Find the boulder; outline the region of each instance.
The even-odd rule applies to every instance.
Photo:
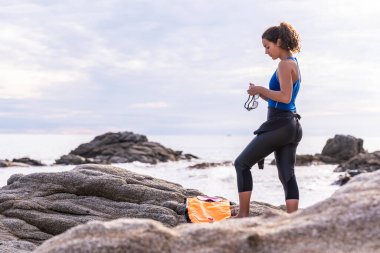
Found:
[[[129,132],[124,132],[112,133],[110,132],[96,137],[89,143],[82,144],[72,151],[67,156],[63,156],[55,162],[58,164],[78,164],[91,163],[100,164],[121,163],[125,163],[137,161],[145,163],[155,164],[159,162],[176,161],[182,159],[188,160],[192,158],[197,158],[196,156],[189,154],[182,154],[182,151],[175,151],[160,144],[155,142],[149,142],[146,136]]]
[[[185,253],[200,252],[219,253],[242,252],[269,253],[302,253],[306,252],[311,253],[329,252],[340,253],[346,252],[357,253],[372,253],[379,252],[380,246],[380,171],[359,175],[335,192],[330,198],[290,215],[285,214],[281,215],[263,216],[229,220],[212,224],[183,224],[173,228],[167,227],[156,221],[143,219],[121,219],[110,221],[94,221],[73,228],[57,236],[46,241],[33,252],[37,253],[110,253],[133,252],[137,253],[180,252]]]
[[[316,156],[323,162],[331,164],[332,163],[338,164],[346,161],[360,153],[364,153],[363,144],[363,140],[349,135],[335,135],[334,138],[328,139],[321,153]]]
[[[13,247],[13,252],[24,252],[21,250],[31,250],[42,242],[71,228],[94,220],[105,221],[121,218],[142,218],[155,220],[168,227],[173,227],[186,222],[184,199],[188,196],[205,195],[197,190],[183,188],[181,185],[107,165],[100,165],[89,164],[76,166],[73,170],[57,173],[37,173],[25,175],[19,174],[12,175],[8,180],[7,185],[0,189],[0,253]],[[284,213],[280,209],[266,204],[251,202],[251,216],[260,215],[266,213]],[[233,206],[231,211],[236,212],[237,207]]]

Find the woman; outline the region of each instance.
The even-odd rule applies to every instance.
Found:
[[[266,52],[273,60],[280,59],[278,67],[270,80],[269,89],[251,83],[247,91],[249,95],[255,96],[259,95],[260,97],[268,102],[268,110],[267,121],[262,124],[259,129],[254,132],[257,136],[253,139],[237,158],[234,163],[236,170],[239,195],[240,208],[236,218],[247,217],[249,214],[249,207],[252,188],[252,176],[250,170],[252,166],[274,152],[279,177],[284,189],[286,206],[288,214],[298,209],[299,195],[297,183],[294,172],[295,158],[297,146],[302,137],[302,130],[299,121],[300,117],[296,112],[295,101],[300,87],[301,77],[297,59],[293,57],[293,53],[300,52],[300,39],[298,33],[290,24],[284,22],[277,26],[268,28],[262,35],[262,42]]]

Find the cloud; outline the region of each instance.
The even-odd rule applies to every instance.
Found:
[[[155,102],[143,103],[133,104],[129,105],[130,108],[137,109],[157,109],[168,108],[169,106],[169,104],[165,102],[161,101],[157,101],[159,102]]]
[[[213,1],[169,2],[164,0],[150,1],[96,1],[90,4],[85,0],[45,1],[3,1],[0,11],[0,54],[0,84],[1,120],[8,122],[1,129],[54,131],[73,132],[77,128],[79,132],[88,131],[82,129],[115,129],[127,127],[137,131],[156,132],[188,133],[193,130],[199,133],[204,129],[212,133],[214,128],[218,128],[215,132],[244,132],[248,125],[257,124],[266,117],[266,104],[260,100],[260,109],[247,115],[242,106],[247,97],[246,88],[249,82],[266,87],[278,63],[269,59],[264,53],[260,38],[264,29],[285,20],[293,24],[301,33],[303,49],[299,57],[303,81],[297,103],[305,124],[315,129],[321,119],[339,122],[347,119],[350,112],[361,113],[377,113],[380,106],[376,99],[380,96],[379,84],[377,80],[380,56],[375,53],[380,40],[377,30],[379,3],[375,1],[316,1],[274,0],[264,3],[248,1]],[[155,113],[155,109],[160,109],[160,114]]]

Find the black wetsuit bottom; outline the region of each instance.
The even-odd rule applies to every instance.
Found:
[[[268,112],[268,120],[266,123],[271,121],[275,122],[265,125],[264,129],[271,129],[268,131],[261,131],[247,146],[236,159],[234,163],[237,175],[238,192],[252,191],[252,177],[250,169],[255,164],[273,152],[275,156],[276,164],[278,171],[278,175],[284,189],[286,199],[299,199],[299,192],[294,170],[296,155],[296,151],[298,144],[302,137],[302,129],[298,119],[299,118],[293,117],[293,113],[270,108]],[[282,124],[278,127],[271,127],[278,123]]]

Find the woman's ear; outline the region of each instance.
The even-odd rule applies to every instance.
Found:
[[[279,48],[281,45],[281,40],[282,39],[278,38],[276,44]]]

